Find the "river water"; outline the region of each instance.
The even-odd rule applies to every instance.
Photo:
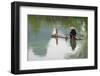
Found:
[[[71,43],[71,39],[69,37],[70,29],[71,27],[66,28],[64,27],[60,24],[56,25],[56,28],[54,23],[52,26],[48,26],[47,22],[43,23],[45,22],[41,22],[39,27],[37,28],[34,24],[34,28],[33,25],[29,20],[28,25],[28,50],[27,48],[28,52],[28,61],[37,60],[51,60],[66,59],[77,59],[82,58],[80,59],[86,58],[88,57],[87,42],[87,37],[86,30],[84,33],[83,31],[84,38],[81,40],[77,40],[73,43],[76,43],[76,46],[74,50],[72,48]],[[51,37],[52,34],[55,34],[56,30],[55,32],[55,28],[59,29],[58,30],[58,34],[63,37],[65,37],[67,34],[68,38],[67,40],[63,38],[58,38],[58,44],[56,43],[56,39]],[[84,23],[79,26],[84,31]],[[33,30],[36,28],[36,31]],[[82,32],[78,33],[79,34]],[[77,36],[79,36],[78,34]]]

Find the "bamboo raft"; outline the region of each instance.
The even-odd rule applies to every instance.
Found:
[[[58,34],[58,30],[56,28],[56,33],[52,35],[51,36],[51,37],[56,39],[56,43],[58,46],[58,38],[64,38],[65,40],[69,39],[72,40],[76,40],[74,41],[78,40],[82,40],[84,39],[77,38],[73,39],[67,36],[63,37],[64,36],[59,36]]]
[[[63,38],[67,40],[68,39],[67,35],[66,37],[58,36],[54,34],[55,35],[51,35],[52,38]],[[78,38],[80,39],[76,38],[75,40],[84,40],[80,38]],[[70,37],[70,39],[71,39],[71,38]]]
[[[66,37],[59,36],[55,34],[50,36],[53,38],[61,38],[68,39],[67,35]]]

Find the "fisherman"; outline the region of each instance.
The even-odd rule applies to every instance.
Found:
[[[73,27],[73,29],[71,29],[70,36],[70,44],[72,48],[73,51],[76,47],[76,31]]]
[[[75,29],[71,29],[70,36],[71,39],[76,39],[76,30]]]

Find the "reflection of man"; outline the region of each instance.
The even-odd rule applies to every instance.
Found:
[[[76,30],[74,29],[72,29],[70,33],[70,38],[72,39],[76,39]]]

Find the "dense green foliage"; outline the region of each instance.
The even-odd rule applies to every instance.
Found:
[[[39,32],[40,28],[42,23],[46,24],[48,26],[53,27],[51,26],[56,27],[58,27],[58,25],[64,26],[65,28],[74,27],[78,29],[76,30],[81,30],[81,26],[83,23],[84,21],[85,25],[86,26],[84,26],[86,31],[87,31],[88,19],[87,17],[75,17],[71,16],[73,17],[69,16],[64,17],[66,16],[40,16],[36,15],[38,16],[29,15],[28,18],[29,21],[31,22],[33,31],[35,32]]]

